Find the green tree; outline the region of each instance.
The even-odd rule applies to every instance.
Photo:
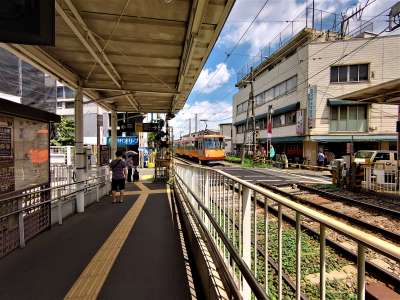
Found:
[[[73,146],[75,142],[75,128],[74,121],[68,119],[64,117],[62,117],[60,122],[56,127],[56,131],[55,138],[51,140],[51,145],[56,146]]]

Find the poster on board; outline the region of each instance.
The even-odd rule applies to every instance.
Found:
[[[15,180],[14,165],[13,132],[13,119],[6,117],[0,115],[0,195],[11,192],[15,190]]]
[[[0,195],[15,191],[22,190],[48,183],[49,179],[49,127],[48,123],[16,117],[9,117],[4,115],[0,115]]]

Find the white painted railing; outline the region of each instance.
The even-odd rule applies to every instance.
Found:
[[[368,191],[372,191],[380,193],[396,194],[400,194],[399,189],[399,184],[397,178],[396,170],[392,168],[390,169],[385,169],[384,167],[366,166],[364,168],[364,179],[362,183],[362,188]]]
[[[289,297],[298,299],[307,298],[302,293],[305,284],[302,277],[303,270],[309,267],[302,254],[303,225],[312,221],[317,226],[316,231],[318,237],[319,251],[317,279],[318,288],[316,298],[325,299],[327,292],[327,265],[331,267],[327,261],[328,255],[332,255],[332,250],[327,245],[327,235],[339,235],[349,240],[354,247],[355,267],[355,286],[357,299],[365,299],[366,269],[366,256],[372,252],[385,258],[395,264],[400,261],[400,247],[379,238],[275,193],[245,181],[219,170],[187,164],[175,160],[174,167],[175,185],[185,196],[187,204],[191,209],[192,213],[210,237],[213,247],[217,249],[220,255],[244,299],[252,299],[252,295],[259,299],[276,298],[281,299]],[[282,218],[286,215],[291,215],[295,223],[292,227],[295,256],[291,265],[284,265],[284,259],[283,254],[285,250],[283,235],[288,229],[288,223]],[[295,270],[292,276],[294,293],[288,296],[284,290],[285,274],[288,268]],[[267,255],[260,255],[260,246]],[[276,268],[273,274],[271,265]],[[265,205],[258,206],[258,202]]]

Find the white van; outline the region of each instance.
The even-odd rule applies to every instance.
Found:
[[[395,165],[397,160],[397,152],[395,151],[383,150],[359,150],[361,151],[357,151],[354,155],[354,162],[357,164],[373,164],[378,162],[383,164],[383,163],[387,165]]]

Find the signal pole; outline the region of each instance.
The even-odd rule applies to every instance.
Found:
[[[198,115],[196,112],[195,117],[195,133],[199,132],[198,131]]]

